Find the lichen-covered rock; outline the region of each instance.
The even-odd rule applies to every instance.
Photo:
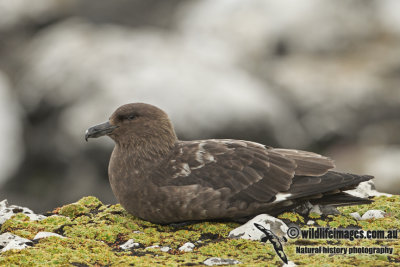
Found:
[[[36,214],[31,210],[29,208],[13,205],[9,205],[7,201],[8,200],[4,200],[0,202],[0,225],[4,223],[7,220],[16,214],[21,213],[25,214],[27,216],[32,220],[41,220],[47,217],[44,217],[46,216]]]
[[[12,249],[2,252],[0,258],[0,266],[16,265],[39,266],[59,265],[100,266],[126,266],[130,265],[147,266],[206,265],[207,259],[218,258],[231,261],[220,261],[220,263],[237,264],[241,266],[282,266],[282,262],[276,254],[272,245],[254,240],[227,238],[230,232],[240,226],[236,223],[220,222],[202,222],[186,225],[177,226],[153,224],[130,215],[119,205],[104,205],[97,198],[87,197],[76,202],[54,210],[51,215],[40,221],[30,220],[28,216],[22,213],[16,214],[1,226],[0,236],[16,235],[29,241],[25,249],[17,250]],[[306,240],[300,239],[289,239],[283,246],[290,264],[285,266],[305,265],[310,266],[369,266],[394,265],[400,263],[400,245],[397,239],[388,239],[370,240],[366,239],[344,240],[326,240],[320,239]],[[340,215],[319,215],[315,213],[300,215],[294,212],[288,212],[279,216],[284,222],[288,221],[298,225],[303,230],[313,227],[323,226],[341,228],[360,228],[365,231],[370,230],[400,229],[400,196],[395,195],[390,197],[385,196],[373,197],[374,202],[370,205],[339,207]],[[304,255],[296,253],[296,247],[306,245],[311,247],[328,246],[330,241],[337,247],[386,247],[393,248],[393,254],[360,254],[344,255],[336,254],[329,257],[325,254]],[[369,210],[381,210],[386,213],[384,217],[371,220],[356,220],[350,214],[356,212],[364,214]],[[51,232],[67,237],[65,238],[48,237],[30,242],[39,232]],[[189,254],[178,250],[188,242],[196,246]],[[128,242],[140,244],[132,249],[121,249]],[[312,216],[315,222],[314,226],[306,225]],[[0,247],[5,245],[1,242]]]
[[[5,233],[0,235],[0,252],[4,252],[13,249],[18,250],[23,249],[33,244],[31,240],[24,238],[18,236],[10,233]]]

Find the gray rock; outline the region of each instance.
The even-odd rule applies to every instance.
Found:
[[[193,250],[195,246],[194,244],[190,242],[186,242],[185,244],[180,247],[179,246],[179,250],[185,252],[189,252],[193,251]]]
[[[378,192],[375,188],[374,182],[370,180],[369,181],[363,182],[358,185],[356,189],[346,191],[346,193],[348,193],[354,196],[359,197],[366,198],[376,196],[387,196],[389,197],[393,195],[385,193]]]
[[[313,220],[308,220],[307,223],[307,225],[314,225],[315,223],[315,221]]]
[[[209,258],[204,261],[203,264],[208,266],[221,265],[230,265],[241,264],[241,262],[233,259],[224,259],[216,257],[211,257],[213,258]]]
[[[28,246],[27,242],[20,241],[14,240],[12,240],[0,251],[3,252],[14,249],[16,250],[20,250],[28,247]]]
[[[318,205],[320,209],[322,214],[327,215],[335,215],[340,214],[340,213],[336,207],[331,205]]]
[[[2,210],[6,208],[7,208],[8,204],[8,203],[7,199],[0,201],[0,210]]]
[[[355,219],[357,220],[361,220],[362,219],[359,213],[358,212],[355,212],[348,214]]]
[[[168,252],[171,248],[166,246],[164,246],[160,248],[160,251],[164,252]]]
[[[55,233],[49,232],[38,232],[33,239],[34,240],[36,240],[44,238],[53,237],[51,236],[62,238],[67,238],[63,236]]]
[[[4,233],[0,235],[0,245],[1,247],[5,247],[10,241],[16,239],[18,236],[15,235],[10,233]]]
[[[3,247],[0,252],[4,252],[11,249],[23,249],[33,244],[31,240],[24,238],[18,236],[10,233],[5,233],[0,235],[0,246]]]
[[[319,205],[312,205],[314,206],[310,209],[309,213],[313,212],[314,213],[318,214],[319,215],[323,214],[322,213],[321,209]]]
[[[281,238],[286,237],[287,239],[287,234],[288,226],[281,220],[266,214],[262,214],[255,217],[243,225],[231,231],[227,237],[237,239],[239,238],[244,239],[256,240],[260,240],[265,235],[253,225],[254,223],[258,223],[268,230],[272,231],[276,235]]]
[[[365,212],[361,218],[361,220],[377,219],[384,218],[384,217],[386,213],[384,211],[380,210],[368,210],[366,213]]]
[[[130,239],[123,244],[119,246],[121,249],[126,250],[136,248],[140,246],[141,245],[133,240],[135,239]]]
[[[41,220],[46,218],[46,216],[42,215],[35,214],[33,211],[25,207],[18,206],[14,205],[9,205],[7,201],[8,200],[4,200],[0,202],[0,224],[2,224],[7,220],[11,218],[14,215],[18,213],[22,213],[26,215],[32,220]]]

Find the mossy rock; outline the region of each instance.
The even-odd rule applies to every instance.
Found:
[[[201,265],[204,260],[211,257],[229,258],[243,262],[237,266],[282,266],[282,262],[276,254],[271,244],[247,240],[227,238],[228,233],[240,225],[232,222],[205,222],[182,226],[163,226],[144,221],[129,214],[119,205],[104,205],[96,197],[85,197],[77,202],[56,209],[46,219],[39,221],[32,221],[24,214],[15,215],[1,226],[1,233],[9,232],[31,240],[39,231],[55,232],[69,238],[64,239],[53,237],[41,239],[31,247],[21,250],[10,250],[0,254],[0,266],[50,266],[59,265],[92,266],[182,266]],[[284,246],[284,250],[289,260],[299,265],[316,266],[365,266],[400,265],[400,243],[398,239],[382,239],[378,240],[358,239],[353,240],[291,239]],[[319,216],[311,213],[309,219],[313,219],[317,225],[335,228],[354,228],[387,230],[400,228],[400,196],[374,198],[375,202],[369,205],[340,207],[341,215]],[[295,248],[300,246],[316,247],[320,246],[351,247],[390,247],[394,249],[393,254],[349,254],[297,254]],[[361,214],[371,209],[379,209],[385,211],[387,216],[381,219],[362,221],[357,221],[348,214],[356,211]],[[309,228],[306,224],[307,218],[295,213],[283,213],[280,218],[297,223],[303,231]],[[125,251],[118,246],[130,239],[134,239],[141,246]],[[187,242],[191,242],[196,245],[192,252],[181,252],[178,248]],[[167,246],[171,248],[167,253],[157,248],[145,249],[152,245]]]

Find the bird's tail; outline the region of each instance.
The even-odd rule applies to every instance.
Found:
[[[302,198],[313,199],[317,199],[326,198],[327,200],[333,200],[337,195],[338,199],[343,199],[344,202],[357,202],[356,198],[361,200],[363,198],[351,197],[347,194],[343,194],[342,192],[348,190],[353,189],[358,186],[362,182],[367,181],[373,178],[373,176],[365,175],[358,175],[347,173],[343,173],[332,171],[330,171],[325,174],[317,177],[307,176],[298,176],[294,177],[291,187],[288,191],[291,195],[290,199],[298,199]]]
[[[298,176],[294,177],[292,184],[289,190],[284,193],[288,193],[291,195],[286,199],[291,200],[291,205],[285,205],[285,201],[278,203],[273,207],[269,207],[269,214],[278,214],[286,210],[290,210],[307,201],[313,204],[330,205],[337,207],[339,206],[369,204],[374,201],[364,198],[358,197],[348,194],[344,191],[353,189],[359,185],[359,183],[370,180],[374,176],[364,175],[359,175],[330,171],[325,174],[317,177],[305,176]]]
[[[331,205],[336,207],[343,206],[356,205],[367,204],[371,204],[373,201],[369,199],[358,197],[343,192],[339,193],[330,195],[325,195],[321,198],[319,199],[315,199],[310,201],[313,205],[317,204],[322,205]]]

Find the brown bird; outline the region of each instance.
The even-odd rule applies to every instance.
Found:
[[[110,184],[117,199],[126,210],[135,216],[156,223],[172,223],[190,221],[223,219],[232,220],[244,219],[263,213],[275,215],[308,201],[317,204],[345,205],[370,203],[370,200],[349,195],[342,191],[352,189],[362,182],[372,179],[372,176],[350,174],[330,171],[334,166],[332,159],[310,152],[287,149],[277,149],[253,142],[240,140],[218,139],[187,141],[178,140],[171,122],[166,113],[154,106],[142,103],[135,103],[120,106],[105,123],[89,128],[86,132],[85,139],[106,135],[113,139],[115,143],[108,169]]]

